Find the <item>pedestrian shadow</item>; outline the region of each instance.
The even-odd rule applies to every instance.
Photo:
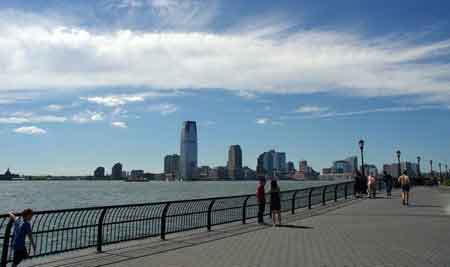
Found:
[[[282,225],[277,225],[277,227],[286,228],[301,229],[314,229],[313,227],[307,226],[294,225],[286,224],[280,224]]]

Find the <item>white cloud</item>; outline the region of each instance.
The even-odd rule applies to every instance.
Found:
[[[77,113],[72,116],[72,120],[77,123],[83,124],[92,122],[101,121],[105,119],[105,116],[103,112],[93,111],[88,110],[81,112]]]
[[[67,118],[63,116],[43,115],[34,115],[33,113],[25,112],[15,112],[10,116],[4,117],[0,117],[0,124],[14,124],[35,123],[63,123],[67,121]]]
[[[179,109],[175,104],[167,103],[161,103],[163,104],[158,104],[152,105],[147,108],[148,111],[153,112],[158,112],[162,115],[168,115],[175,112]]]
[[[128,128],[127,124],[125,122],[117,121],[116,122],[112,122],[111,125],[112,127],[117,128]]]
[[[330,111],[322,113],[315,113],[308,115],[297,117],[284,116],[283,119],[308,119],[325,118],[342,117],[346,117],[362,115],[370,114],[375,113],[391,113],[406,112],[410,112],[426,110],[448,110],[448,108],[444,106],[438,105],[423,105],[421,106],[412,106],[390,107],[378,108],[362,110],[341,112],[334,111]]]
[[[0,24],[0,91],[7,90],[46,88],[53,90],[60,88],[90,88],[104,86],[145,86],[164,89],[183,88],[203,89],[220,88],[241,91],[283,93],[307,93],[328,91],[361,96],[383,96],[420,95],[438,102],[450,103],[450,64],[444,60],[432,60],[450,54],[450,40],[420,44],[413,39],[400,36],[392,36],[369,39],[363,35],[335,30],[310,29],[287,34],[282,37],[273,34],[284,27],[273,27],[258,29],[251,28],[243,34],[239,32],[214,33],[205,31],[131,31],[126,29],[110,32],[65,27],[35,19],[22,20],[18,18],[3,15]],[[170,17],[170,21],[175,21],[178,15],[183,15],[190,8],[182,8],[184,1],[162,1],[151,1],[150,8],[158,8],[162,16]],[[143,101],[140,96],[128,97],[92,97],[89,101],[107,106],[118,106],[135,101]],[[134,1],[126,1],[132,8],[142,8]],[[182,11],[172,12],[172,6]]]
[[[47,133],[47,131],[41,128],[39,128],[35,126],[29,126],[25,127],[22,127],[14,129],[13,132],[21,134],[34,135],[42,135]]]
[[[60,111],[64,109],[64,106],[55,104],[51,104],[47,106],[46,105],[45,110],[50,111],[51,111],[55,112]]]
[[[249,99],[249,100],[257,98],[257,96],[254,92],[243,90],[239,90],[236,94],[236,95],[245,99]]]
[[[321,113],[326,111],[330,109],[328,107],[314,106],[306,105],[308,106],[301,106],[297,108],[294,112],[297,113]]]
[[[89,102],[109,107],[117,107],[125,105],[129,103],[142,102],[146,99],[153,99],[172,96],[177,96],[181,94],[178,92],[172,92],[174,93],[166,92],[151,91],[149,92],[133,94],[125,94],[109,95],[103,96],[85,97],[81,97],[81,99]]]
[[[262,125],[266,124],[270,122],[270,119],[268,118],[257,118],[256,121],[257,124],[261,124]]]

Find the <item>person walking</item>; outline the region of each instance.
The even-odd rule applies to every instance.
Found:
[[[258,223],[260,224],[264,224],[264,215],[266,203],[265,192],[265,182],[266,184],[265,178],[261,177],[260,176],[259,182],[256,193],[256,198],[258,206]]]
[[[21,214],[21,218],[17,218],[11,211],[9,214],[10,219],[14,222],[13,239],[13,262],[12,266],[15,267],[19,265],[23,260],[29,257],[29,253],[26,248],[25,242],[26,236],[29,239],[34,251],[36,251],[36,246],[32,234],[32,230],[30,222],[33,216],[33,211],[30,209],[25,209]]]
[[[392,196],[393,178],[392,176],[385,171],[383,173],[383,178],[386,188],[386,190],[387,198],[391,198]]]
[[[376,178],[374,176],[370,175],[369,175],[367,180],[368,193],[368,197],[371,198],[375,198],[376,196]]]
[[[410,183],[410,179],[407,175],[407,173],[405,170],[402,175],[398,178],[398,181],[400,184],[402,192],[401,194],[402,204],[405,205],[409,205],[409,201]]]
[[[271,182],[270,195],[270,206],[272,217],[273,226],[277,226],[281,225],[281,206],[280,193],[280,189],[276,180],[272,180]]]

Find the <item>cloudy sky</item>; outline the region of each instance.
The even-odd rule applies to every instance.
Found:
[[[383,162],[394,160],[394,150],[401,149],[405,159],[414,160],[418,154],[425,160],[449,162],[450,68],[450,2],[434,0],[363,1],[359,0],[324,1],[300,0],[291,1],[147,0],[33,0],[0,1],[0,136],[2,151],[0,169],[10,168],[23,174],[88,174],[97,166],[104,166],[108,169],[119,160],[129,170],[135,168],[156,172],[162,170],[162,159],[165,154],[178,152],[180,129],[183,120],[197,120],[199,132],[199,164],[225,165],[228,145],[241,144],[245,164],[255,168],[257,154],[272,148],[287,152],[288,160],[307,159],[316,170],[330,165],[331,161],[358,153],[356,142],[362,137],[367,142],[367,160],[380,166]]]

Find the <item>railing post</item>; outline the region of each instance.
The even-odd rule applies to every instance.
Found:
[[[296,209],[295,205],[296,201],[296,196],[299,191],[295,191],[292,198],[292,201],[291,214],[295,214],[295,207]]]
[[[106,214],[107,208],[104,208],[101,213],[100,217],[99,218],[97,236],[97,252],[100,253],[102,252],[103,233],[103,226],[104,218]]]
[[[210,203],[208,208],[207,219],[207,230],[210,231],[211,231],[212,217],[211,219],[212,215],[212,208],[216,200],[214,198]]]
[[[315,188],[310,188],[308,199],[308,209],[311,209],[312,207],[312,193],[314,189]]]
[[[11,230],[13,225],[13,221],[14,220],[10,219],[6,227],[5,232],[3,243],[1,259],[1,267],[7,267],[8,256],[9,250],[10,240],[11,234]]]
[[[162,212],[161,219],[161,226],[160,224],[161,229],[160,238],[163,240],[165,240],[166,228],[166,218],[169,206],[170,206],[170,203],[166,203],[166,204]]]
[[[334,193],[334,202],[337,202],[338,198],[338,188],[339,184],[337,184],[336,186],[335,184]]]
[[[325,205],[326,203],[326,194],[327,186],[324,186],[322,193],[322,205]]]
[[[347,199],[348,193],[348,187],[349,183],[345,183],[344,194],[345,199]]]
[[[248,200],[250,197],[251,196],[247,196],[244,201],[243,205],[242,214],[242,224],[246,224],[246,212]]]

